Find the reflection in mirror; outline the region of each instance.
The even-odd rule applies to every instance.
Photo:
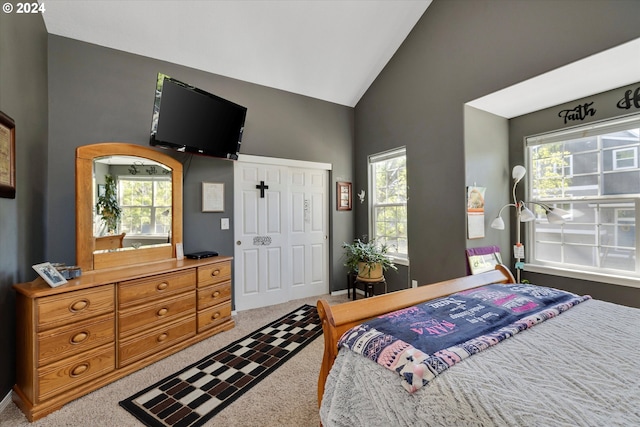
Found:
[[[151,148],[134,144],[114,142],[104,142],[76,147],[76,264],[85,271],[106,269],[169,260],[176,257],[176,244],[182,243],[182,169],[182,164],[172,157]],[[117,221],[103,224],[103,213],[97,206],[101,194],[107,195],[107,177],[113,178],[114,186],[109,205],[119,211]],[[103,228],[109,232],[104,236]]]
[[[138,249],[143,246],[171,243],[172,211],[172,172],[171,168],[153,160],[139,157],[118,155],[94,158],[93,167],[94,192],[93,199],[93,235],[95,239],[95,250],[112,250],[120,248]]]

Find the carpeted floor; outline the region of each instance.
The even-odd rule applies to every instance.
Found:
[[[95,427],[139,427],[144,425],[117,404],[118,402],[155,383],[182,368],[188,366],[272,321],[281,317],[304,304],[316,305],[318,297],[311,297],[273,306],[239,312],[235,318],[236,327],[206,340],[65,405],[61,409],[34,423],[29,423],[20,410],[12,403],[0,413],[0,427],[62,427],[90,426]],[[294,426],[301,427],[319,425],[317,402],[317,379],[323,351],[323,338],[319,337],[284,364],[285,369],[278,369],[207,422],[203,426],[248,427]],[[336,296],[322,296],[332,304],[347,302],[347,294]]]

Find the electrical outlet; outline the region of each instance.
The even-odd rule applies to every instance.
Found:
[[[221,218],[221,229],[224,230],[228,230],[230,226],[229,222],[229,218]]]
[[[413,280],[411,281],[412,287],[412,288],[416,288],[418,287],[418,283],[417,280]]]

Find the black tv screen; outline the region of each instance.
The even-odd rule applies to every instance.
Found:
[[[188,152],[236,160],[239,152],[247,109],[237,104],[202,90],[181,82],[163,74],[158,74],[151,132],[150,145],[170,148],[184,152]]]

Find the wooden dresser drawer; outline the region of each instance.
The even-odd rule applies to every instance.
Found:
[[[222,282],[231,280],[231,262],[229,261],[222,262],[197,268],[198,287],[202,287]]]
[[[197,291],[197,309],[200,310],[231,300],[231,282],[229,281],[224,283],[203,288],[199,288]]]
[[[49,365],[46,367],[38,369],[38,397],[40,401],[47,399],[79,385],[100,377],[105,374],[115,369],[115,351],[113,345],[106,345],[87,352],[77,357],[71,357]]]
[[[38,298],[36,301],[36,309],[38,330],[42,330],[54,327],[77,322],[92,317],[113,312],[115,304],[114,293],[114,285],[107,285],[89,289],[74,291],[44,298]]]
[[[202,311],[199,311],[197,316],[198,318],[198,333],[222,323],[226,321],[230,318],[231,314],[231,301],[225,303],[217,305]]]
[[[195,335],[196,331],[196,323],[195,316],[188,316],[187,318],[149,331],[145,333],[136,335],[125,340],[120,341],[119,350],[119,365],[121,367],[153,354],[174,344]]]
[[[159,325],[174,320],[187,314],[195,315],[195,299],[193,293],[181,294],[176,297],[170,298],[121,311],[119,314],[119,336],[122,338],[140,331],[141,328],[148,329]]]
[[[196,279],[196,274],[194,269],[189,270],[152,276],[147,278],[121,282],[119,285],[118,299],[119,307],[123,308],[172,295],[195,289]]]
[[[114,337],[115,323],[113,314],[109,314],[46,331],[38,334],[38,343],[37,366],[41,367],[47,364],[82,352],[108,343],[114,343]]]

